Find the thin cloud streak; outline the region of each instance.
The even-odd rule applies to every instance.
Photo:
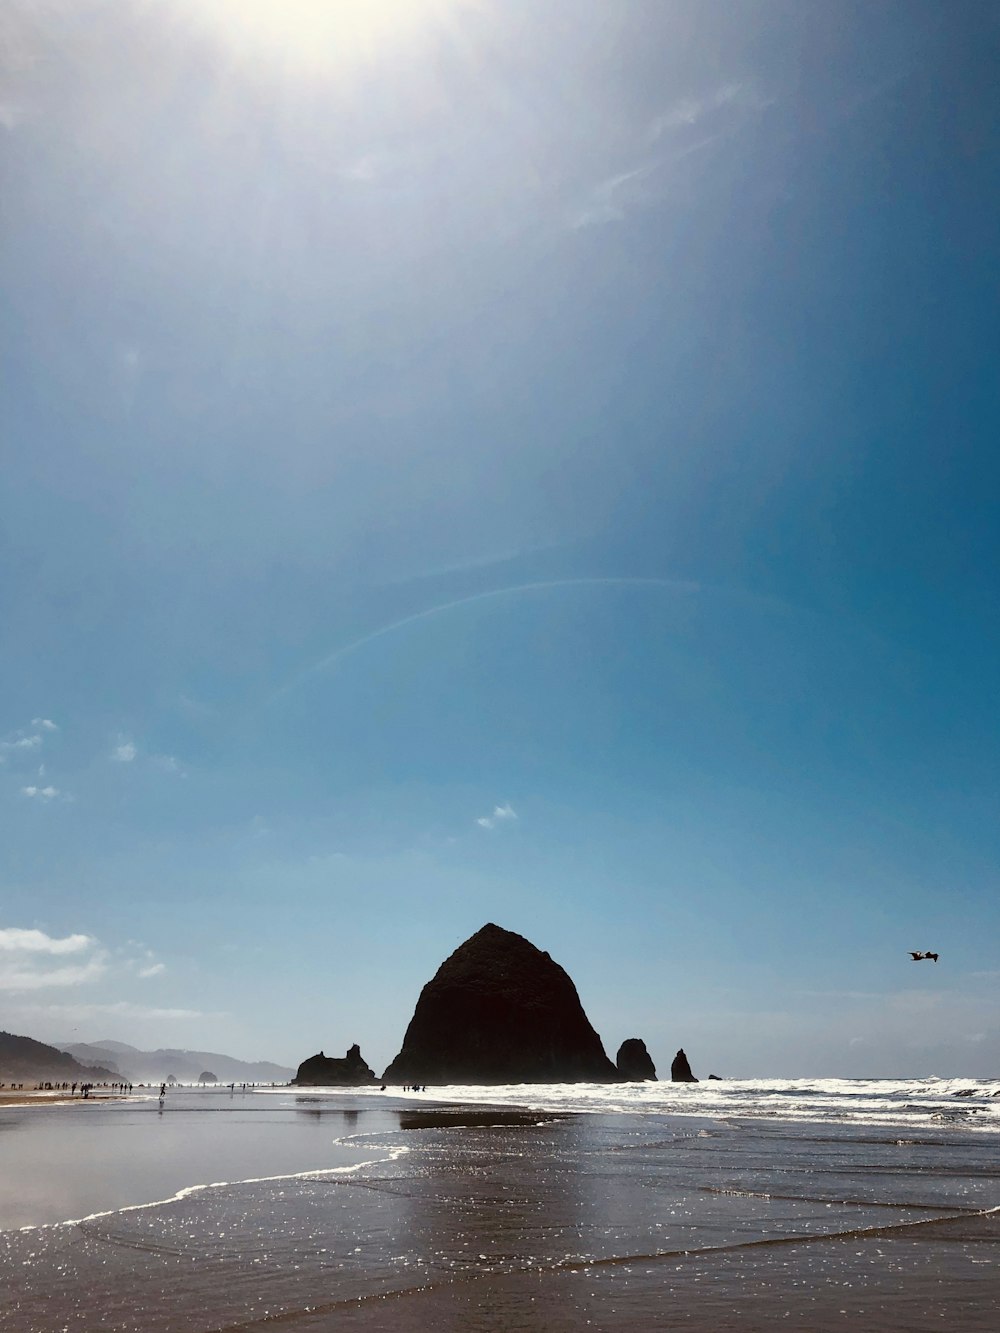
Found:
[[[655,117],[648,125],[644,138],[647,154],[651,149],[656,155],[652,160],[615,174],[593,186],[585,200],[569,218],[568,224],[573,230],[624,222],[631,212],[650,204],[663,195],[665,187],[647,181],[668,171],[670,167],[737,133],[751,115],[759,113],[772,103],[751,84],[728,82],[702,97],[682,99]],[[699,138],[692,140],[691,131],[700,130]]]
[[[627,186],[639,183],[653,174],[662,164],[662,159],[612,176],[593,188],[588,202],[572,219],[570,225],[574,230],[607,223],[624,221],[627,215],[628,202],[620,196]],[[634,203],[639,202],[634,198],[629,202]]]
[[[420,611],[381,627],[335,650],[274,691],[267,702],[271,703],[287,695],[314,676],[321,674],[366,645],[405,627],[459,608],[492,599],[535,591],[542,591],[581,586],[626,587],[631,586],[667,589],[687,593],[699,592],[702,585],[689,581],[650,577],[584,577],[532,582],[490,590],[461,598]]]
[[[71,1020],[76,1024],[100,1017],[117,1017],[143,1019],[205,1019],[227,1017],[223,1011],[213,1013],[191,1009],[150,1007],[127,1001],[105,1003],[65,1004],[58,1003],[43,1005],[37,1004],[21,1006],[21,1013]]]
[[[741,98],[745,91],[743,83],[731,82],[700,98],[684,98],[653,119],[647,136],[655,142],[671,131],[696,125],[707,114],[717,110]],[[752,105],[760,105],[755,97]]]

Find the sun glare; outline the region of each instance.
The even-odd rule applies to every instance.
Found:
[[[400,44],[412,42],[435,31],[465,0],[183,0],[184,7],[193,20],[213,31],[243,56],[320,75],[372,61]]]

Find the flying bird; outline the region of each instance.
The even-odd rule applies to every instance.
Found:
[[[938,953],[933,952],[929,952],[910,951],[910,956],[913,961],[917,961],[932,960],[936,963],[939,957]]]

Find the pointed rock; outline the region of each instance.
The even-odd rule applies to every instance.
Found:
[[[292,1084],[298,1086],[360,1086],[377,1082],[375,1074],[367,1065],[361,1055],[359,1046],[355,1044],[347,1052],[345,1057],[341,1059],[326,1057],[322,1051],[301,1063]]]
[[[583,1009],[574,984],[564,969],[522,936],[489,923],[464,943],[444,962],[422,991],[399,1053],[386,1070],[383,1081],[397,1083],[461,1083],[479,1084],[617,1081],[617,1073]]]
[[[696,1083],[700,1081],[694,1076],[683,1047],[677,1053],[671,1065],[671,1080],[675,1082],[683,1082]]]
[[[616,1057],[616,1065],[620,1079],[628,1081],[657,1081],[655,1067],[643,1040],[636,1038],[628,1038],[621,1044]]]

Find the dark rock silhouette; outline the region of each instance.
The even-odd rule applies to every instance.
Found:
[[[671,1065],[671,1080],[675,1082],[688,1082],[695,1083],[699,1081],[693,1074],[685,1052],[682,1047],[677,1053]]]
[[[0,1082],[19,1080],[63,1082],[75,1081],[110,1082],[120,1077],[116,1070],[93,1064],[82,1064],[70,1054],[31,1038],[0,1031]]]
[[[299,1086],[360,1086],[377,1082],[375,1074],[366,1064],[361,1054],[359,1046],[355,1043],[347,1052],[345,1058],[326,1057],[322,1051],[301,1063],[292,1084]]]
[[[657,1081],[655,1067],[644,1043],[641,1039],[633,1037],[625,1040],[619,1048],[616,1058],[616,1066],[620,1078],[627,1081],[642,1081],[646,1080]]]
[[[385,1083],[486,1083],[617,1082],[618,1075],[582,1007],[575,986],[565,970],[522,936],[489,923],[462,944],[442,965],[421,992],[400,1052],[384,1072]]]
[[[713,1074],[708,1074],[708,1081],[722,1081],[720,1076]]]

